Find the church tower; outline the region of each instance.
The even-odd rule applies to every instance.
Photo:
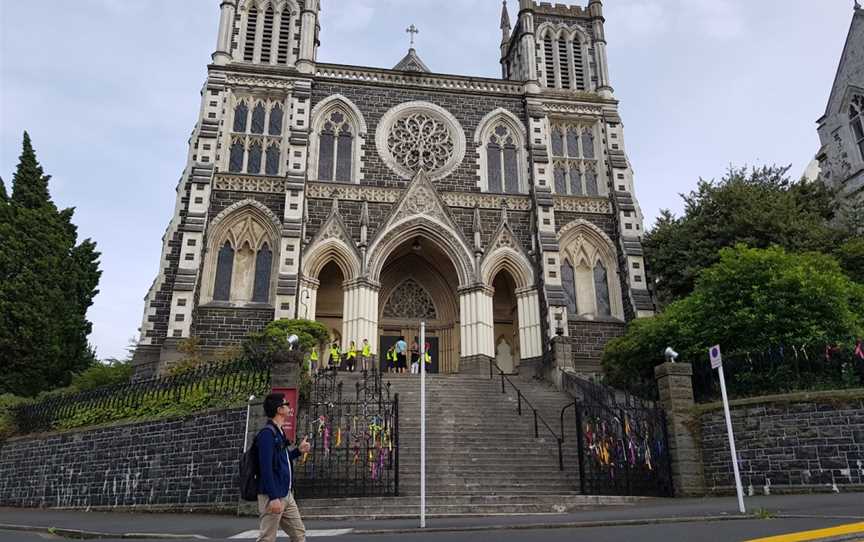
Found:
[[[435,73],[421,59],[412,39],[420,31],[412,24],[409,52],[391,69],[318,62],[321,0],[221,0],[218,35],[184,172],[177,187],[175,211],[164,236],[159,273],[146,297],[140,343],[134,360],[138,379],[163,370],[179,357],[180,340],[195,339],[205,355],[235,344],[276,318],[309,318],[323,323],[343,346],[367,339],[377,355],[398,338],[419,335],[419,321],[425,321],[433,359],[431,371],[447,373],[486,371],[493,360],[508,373],[543,363],[556,340],[569,343],[575,367],[596,372],[605,342],[622,334],[627,320],[654,313],[641,250],[642,215],[633,195],[633,173],[625,151],[623,126],[608,74],[602,1],[592,0],[581,6],[519,0],[512,18],[505,0],[499,22],[501,79]]]

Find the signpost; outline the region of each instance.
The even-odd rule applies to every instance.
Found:
[[[717,369],[720,382],[723,405],[731,454],[739,508],[741,515],[746,513],[743,497],[743,489],[741,481],[730,413],[728,400],[725,383],[720,346],[716,345],[709,349],[709,356],[712,369]]]
[[[421,431],[420,454],[420,528],[425,530],[426,526],[426,420],[425,412],[426,408],[425,383],[426,375],[425,350],[425,322],[421,322],[420,331],[420,378],[421,382],[420,389],[420,409]]]

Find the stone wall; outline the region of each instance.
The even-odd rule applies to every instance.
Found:
[[[243,446],[246,409],[241,408],[206,413],[192,417],[126,424],[100,428],[23,437],[9,440],[0,445],[0,505],[23,507],[69,507],[73,508],[146,506],[180,508],[204,505],[229,508],[235,507],[239,499],[236,479],[240,454]]]
[[[260,331],[274,319],[274,311],[272,307],[241,308],[237,307],[231,308],[208,305],[196,307],[192,329],[192,336],[200,338],[202,347],[211,349],[237,345],[241,343],[250,333]]]
[[[811,398],[796,400],[781,396],[774,398],[767,397],[764,401],[746,400],[746,404],[732,405],[731,413],[744,489],[757,494],[776,492],[833,491],[864,487],[864,396],[842,399],[826,394],[813,394]],[[698,425],[701,431],[702,449],[706,487],[710,493],[734,493],[734,481],[723,412],[718,404],[713,409],[703,414]]]

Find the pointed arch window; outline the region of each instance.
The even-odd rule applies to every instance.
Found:
[[[579,157],[579,137],[578,130],[574,127],[570,127],[567,131],[567,156],[573,158]]]
[[[572,163],[570,169],[569,175],[570,174],[570,188],[569,195],[583,195],[584,193],[582,185],[582,175],[577,165]]]
[[[264,132],[266,110],[263,103],[258,102],[253,110],[250,132],[254,134],[263,134]]]
[[[262,146],[260,142],[256,141],[250,145],[247,167],[247,173],[254,174],[258,174],[261,172],[262,152]]]
[[[584,128],[582,135],[582,145],[583,157],[586,159],[595,159],[594,138],[593,131],[588,128]]]
[[[265,242],[257,254],[255,265],[255,275],[252,302],[267,303],[269,300],[269,295],[273,256],[268,244]]]
[[[342,111],[337,109],[328,114],[319,135],[318,168],[318,179],[324,181],[351,182],[353,165],[354,132],[347,115]]]
[[[253,6],[248,10],[246,30],[244,52],[244,61],[250,62],[254,61],[255,43],[257,34],[258,18],[259,13],[257,7]]]
[[[265,173],[269,176],[275,176],[279,174],[280,150],[278,145],[274,141],[267,149],[266,154]]]
[[[229,240],[223,245],[218,254],[215,281],[213,299],[219,301],[226,301],[230,300],[234,258],[234,251]]]
[[[611,306],[609,293],[608,276],[606,269],[602,262],[598,261],[594,268],[594,276],[596,307],[596,313],[600,316],[611,316]]]
[[[558,63],[560,74],[560,88],[567,89],[571,88],[571,69],[570,71],[571,64],[568,52],[568,48],[569,42],[562,38],[557,41],[558,47]]]
[[[269,123],[269,135],[278,136],[282,136],[283,116],[284,116],[282,106],[277,103],[272,108],[270,112]]]
[[[571,27],[558,26],[546,28],[545,32],[541,32],[542,38],[537,44],[538,50],[542,47],[545,76],[543,80],[546,88],[584,91],[588,89],[588,80],[586,73],[585,50],[583,46],[583,37],[577,28]]]
[[[567,173],[563,165],[556,165],[554,171],[554,185],[556,194],[568,194],[567,185]]]
[[[519,171],[519,152],[518,148],[519,140],[513,129],[508,125],[501,123],[494,127],[488,137],[486,148],[487,174],[487,187],[489,192],[501,192],[515,194],[521,192],[521,187]]]
[[[230,150],[229,165],[229,172],[235,173],[239,173],[243,171],[243,165],[245,150],[243,143],[238,140],[233,143]]]
[[[543,44],[544,48],[545,79],[547,88],[556,88],[556,80],[555,71],[556,71],[554,59],[554,49],[552,37],[548,36],[544,40]]]
[[[248,107],[245,102],[241,102],[235,107],[234,118],[233,131],[239,133],[243,133],[246,131],[248,112]]]
[[[862,159],[864,159],[864,97],[857,95],[852,99],[849,115],[852,133]]]
[[[280,15],[278,49],[277,54],[277,63],[281,65],[286,65],[288,62],[288,55],[291,36],[291,14],[287,5],[284,10]]]
[[[585,174],[586,194],[589,196],[599,196],[599,189],[597,175],[595,171],[589,169]]]
[[[569,260],[565,260],[562,269],[562,284],[566,297],[568,314],[573,315],[578,315],[578,306],[576,294],[575,279],[574,269],[573,266]]]
[[[264,63],[270,63],[272,50],[274,27],[274,20],[275,14],[271,5],[265,10],[262,33],[261,52],[260,62]]]

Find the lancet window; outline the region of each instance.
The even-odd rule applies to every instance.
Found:
[[[551,128],[551,152],[553,160],[553,181],[555,193],[561,195],[588,196],[597,196],[601,194],[600,186],[598,180],[594,131],[593,125],[588,125],[560,122],[554,122]]]
[[[585,225],[580,225],[561,239],[563,256],[561,270],[562,284],[567,302],[568,314],[572,317],[591,319],[612,317],[623,318],[623,309],[620,284],[617,283],[617,267],[615,250],[610,241],[601,234],[597,228]]]
[[[274,256],[271,247],[273,242],[271,229],[264,226],[252,213],[242,212],[237,217],[229,218],[230,224],[226,227],[220,227],[217,235],[218,239],[212,246],[219,247],[210,271],[213,278],[212,291],[212,300],[218,302],[229,302],[233,304],[258,303],[269,303],[273,270]]]
[[[253,102],[247,99],[241,99],[235,106],[230,150],[228,160],[228,171],[234,173],[263,174],[274,176],[280,175],[280,165],[283,127],[285,113],[281,102],[273,100],[258,100]]]
[[[858,148],[861,158],[864,159],[864,97],[857,95],[851,101],[849,114],[851,131],[855,142]]]
[[[259,0],[246,0],[241,5],[234,23],[232,37],[235,59],[250,62],[259,62],[264,64],[287,65],[293,64],[296,59],[296,50],[299,38],[297,27],[299,10],[295,2],[263,2]]]
[[[561,26],[546,25],[539,32],[538,49],[542,49],[542,61],[541,68],[543,72],[542,80],[546,88],[576,90],[583,91],[588,90],[588,79],[585,68],[587,64],[585,57],[588,38],[578,29]]]
[[[528,192],[527,179],[524,134],[519,120],[502,109],[490,114],[481,123],[475,135],[475,140],[478,144],[478,152],[480,159],[481,187],[485,192],[515,194]]]
[[[314,113],[310,146],[310,170],[316,174],[319,181],[325,181],[349,183],[359,181],[360,169],[360,156],[362,141],[360,137],[364,125],[357,111],[348,101],[341,97],[335,97],[326,102],[322,102]]]

